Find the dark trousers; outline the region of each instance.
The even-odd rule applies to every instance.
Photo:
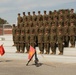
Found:
[[[53,53],[56,53],[56,43],[52,42],[50,44],[51,49]]]
[[[20,51],[20,42],[19,44],[17,41],[16,46],[17,51]]]
[[[63,43],[58,43],[58,47],[59,51],[63,53],[63,47],[64,49]]]
[[[38,45],[38,36],[36,34],[36,48]]]
[[[44,47],[43,43],[38,43],[39,50],[42,52],[44,52]]]
[[[24,44],[26,45],[26,49],[28,53],[29,51],[29,46],[30,48],[29,43]]]
[[[74,45],[75,47],[75,36],[70,36],[70,41],[71,45]]]
[[[20,43],[20,51],[21,49],[24,53],[25,47],[25,43]]]
[[[49,53],[50,48],[49,43],[44,43],[44,47],[45,51]]]
[[[15,36],[13,34],[13,40],[15,46]]]
[[[64,39],[65,47],[69,47],[69,36],[64,36]]]
[[[34,55],[33,55],[26,65],[30,64],[29,63],[32,59],[35,54],[35,64],[37,64],[38,63],[37,52],[35,51]],[[35,48],[35,44],[33,43],[29,44],[34,48]]]

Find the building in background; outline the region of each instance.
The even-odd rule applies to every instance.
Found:
[[[9,24],[0,24],[0,35],[8,34],[12,34],[12,26]]]

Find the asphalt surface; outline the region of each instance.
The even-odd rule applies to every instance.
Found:
[[[40,66],[39,64],[39,67],[37,67],[34,65],[34,61],[31,61],[28,66],[26,66],[27,60],[23,60],[11,59],[0,58],[0,75],[76,75],[76,64],[70,63],[69,64],[57,63],[53,62],[55,63],[51,62],[46,62],[48,63],[44,62],[39,62]]]
[[[26,64],[28,60],[27,57],[28,59],[28,55],[24,53],[25,54],[18,53],[20,54],[15,53],[16,49],[15,47],[12,47],[13,42],[12,39],[12,35],[3,35],[5,36],[0,36],[1,37],[6,39],[4,40],[0,40],[0,43],[4,45],[5,51],[6,53],[1,57],[0,55],[0,75],[76,75],[76,48],[65,48],[64,53],[64,55],[60,55],[59,57],[58,52],[59,54],[58,50],[56,55],[49,55],[51,54],[47,55],[42,55],[38,54],[39,62],[39,67],[36,67],[34,64],[34,59],[30,62],[28,66],[26,66]]]

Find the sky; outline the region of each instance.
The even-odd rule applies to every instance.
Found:
[[[69,9],[73,8],[76,12],[76,0],[0,0],[0,18],[2,18],[8,21],[9,23],[9,24],[13,25],[11,24],[16,24],[17,22],[17,14],[20,13],[22,17],[22,13],[25,12],[27,16],[28,11],[29,12],[31,12],[31,15],[33,11],[35,11],[37,15],[38,10],[39,12],[40,10],[42,15],[43,13],[43,11],[46,10],[48,15],[48,11],[50,11],[51,9],[51,11],[55,10],[64,9]]]

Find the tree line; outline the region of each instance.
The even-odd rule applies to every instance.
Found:
[[[0,18],[0,24],[8,24],[7,20]]]

